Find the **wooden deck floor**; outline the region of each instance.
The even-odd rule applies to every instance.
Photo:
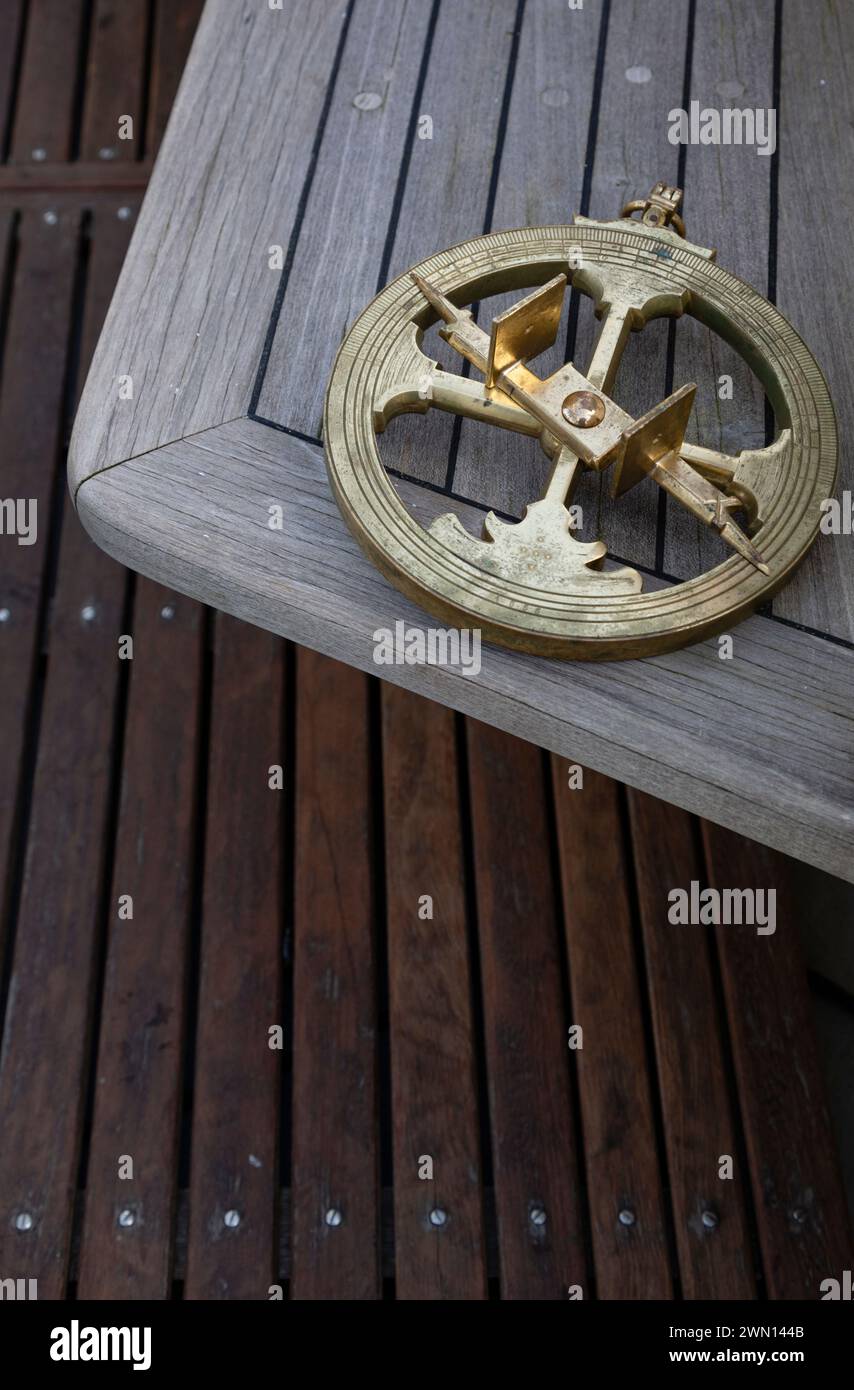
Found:
[[[3,1042],[0,1070],[0,1276],[38,1277],[40,1298],[266,1298],[272,1284],[292,1298],[564,1298],[574,1285],[588,1298],[817,1298],[819,1281],[851,1266],[851,1240],[796,924],[794,866],[781,856],[589,772],[575,791],[565,764],[526,744],[208,610],[121,570],[84,537],[64,490],[64,452],[75,408],[201,6],[199,0],[9,0],[0,13],[0,311],[0,494],[38,499],[39,542],[24,547],[0,536],[0,858]],[[667,892],[692,882],[777,888],[775,935],[668,925]],[[116,140],[116,113],[137,113],[134,141]]]

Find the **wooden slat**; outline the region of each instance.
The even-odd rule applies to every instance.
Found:
[[[830,1112],[843,1183],[848,1199],[849,1215],[854,1209],[854,1092],[850,1084],[851,1060],[854,1055],[854,1011],[851,994],[838,993],[819,984],[818,989],[812,988],[812,998],[817,1044],[827,1089]]]
[[[58,464],[80,221],[79,213],[65,212],[51,225],[40,214],[24,213],[17,229],[18,249],[9,318],[5,333],[0,420],[3,456],[0,466],[0,495],[35,501],[39,537],[35,545],[19,546],[14,537],[3,536],[0,551],[0,608],[8,610],[8,617],[0,627],[3,673],[0,689],[0,900],[6,907],[16,840],[16,808],[24,756],[38,643],[38,628],[43,582],[49,551],[51,503]],[[13,216],[1,213],[5,269],[11,248]]]
[[[470,970],[468,954],[460,795],[454,714],[438,705],[387,685],[382,691],[386,893],[387,900],[394,1165],[396,1298],[401,1299],[477,1299],[486,1296],[486,1276]],[[433,1162],[432,1180],[421,1178],[419,1170],[426,1156]],[[431,1212],[445,1213],[443,1226],[431,1220]]]
[[[389,267],[382,280],[387,281],[443,247],[462,241],[481,231],[488,216],[489,193],[498,147],[504,93],[517,10],[516,0],[469,0],[440,8],[419,112],[433,119],[432,139],[413,138]],[[455,434],[453,417],[434,411],[422,417],[402,417],[393,422],[381,444],[383,460],[400,471],[442,485],[448,472]],[[422,347],[452,371],[462,371],[465,364],[441,338],[435,327],[426,334]],[[472,83],[472,54],[477,53],[478,80]],[[369,294],[380,288],[375,278]]]
[[[343,54],[318,161],[287,282],[269,361],[267,380],[258,403],[259,415],[318,438],[320,434],[324,388],[341,335],[375,291],[427,33],[431,6],[421,0],[364,0],[356,6]],[[370,206],[370,218],[361,222],[359,236],[352,236],[356,206]],[[312,351],[296,350],[294,345],[312,340]],[[336,325],[333,331],[316,332],[319,324]]]
[[[291,1296],[298,1299],[374,1299],[380,1293],[375,907],[371,867],[370,748],[368,724],[368,683],[361,674],[308,652],[299,652],[297,664],[296,723],[296,804],[294,913],[293,1138],[293,1262]]]
[[[686,146],[683,208],[689,240],[717,249],[717,263],[765,294],[768,286],[768,255],[772,159],[751,145],[716,145]],[[690,96],[704,109],[773,107],[773,57],[775,0],[761,0],[746,7],[727,0],[710,0],[696,6]],[[674,390],[689,381],[699,384],[687,438],[733,455],[743,448],[761,448],[765,443],[765,398],[761,385],[741,358],[719,338],[687,315],[678,322],[675,335]],[[688,579],[722,562],[730,552],[719,537],[671,499],[667,499],[664,572]],[[732,399],[720,398],[719,379],[723,373],[732,377]]]
[[[854,283],[846,231],[854,218],[854,185],[841,172],[854,164],[854,96],[850,75],[850,56],[854,46],[854,7],[830,0],[784,0],[782,19],[782,66],[778,140],[779,180],[777,250],[777,303],[814,352],[827,377],[837,416],[840,438],[838,497],[854,490],[854,466],[846,444],[854,427],[854,386],[848,352],[839,348],[848,342],[854,307]],[[774,599],[774,613],[854,642],[854,546],[851,535],[820,536],[794,581]],[[829,189],[833,191],[827,213],[810,216],[806,237],[803,210],[805,195],[818,211]]]
[[[646,1047],[631,916],[630,867],[623,841],[619,787],[615,782],[585,770],[582,788],[569,788],[567,762],[554,758],[552,764],[559,861],[563,886],[564,916],[572,994],[572,1023],[583,1029],[583,1046],[571,1054],[577,1063],[596,1278],[597,1297],[609,1299],[664,1299],[672,1297],[665,1213]]]
[[[146,149],[152,154],[156,153],[161,142],[169,115],[200,16],[204,7],[204,0],[156,0],[155,21],[152,48],[152,62],[149,92]]]
[[[590,1297],[582,1233],[582,1206],[579,1188],[579,1140],[572,1121],[566,1014],[560,986],[561,969],[541,752],[480,723],[470,720],[467,729],[478,924],[481,960],[495,1194],[499,1234],[501,1294],[504,1299],[566,1299],[568,1287],[578,1285]],[[546,1212],[543,1225],[531,1220],[534,1211]]]
[[[80,1299],[169,1298],[171,1287],[185,1011],[186,969],[192,888],[193,830],[202,624],[200,606],[145,581],[137,589],[133,627],[134,642],[112,886],[108,908],[109,930],[77,1294]],[[119,917],[119,899],[126,894],[132,898],[132,921]],[[121,1154],[133,1158],[132,1180],[118,1174]],[[133,1225],[119,1223],[122,1212],[132,1213]]]
[[[177,1144],[185,1002],[184,975],[188,928],[201,626],[199,606],[145,582],[138,587],[131,630],[134,642],[112,881],[108,910],[109,930],[78,1287],[78,1298],[161,1298],[169,1296],[177,1167]],[[94,214],[82,361],[90,361],[133,224],[115,204]],[[133,898],[133,920],[118,919],[118,898],[125,893]],[[130,1154],[134,1163],[133,1181],[118,1177],[118,1157]],[[133,1226],[120,1226],[117,1216],[126,1209],[134,1214]]]
[[[580,208],[600,24],[598,9],[571,10],[564,0],[541,0],[524,8],[506,127],[501,153],[491,229],[565,223]],[[549,464],[537,441],[463,421],[460,432],[453,485],[456,492],[514,515],[522,515],[526,503],[537,497]],[[543,376],[563,363],[566,338],[565,321],[555,347],[538,360],[536,371]],[[473,219],[444,246],[486,230]],[[500,307],[501,297],[483,306],[481,322]],[[443,361],[451,352],[442,343]],[[507,297],[509,302],[519,298],[518,292]]]
[[[713,980],[709,928],[673,925],[667,920],[669,890],[703,880],[703,868],[691,818],[684,811],[641,793],[629,792],[631,834],[662,1106],[662,1117],[682,1296],[689,1299],[747,1299],[755,1297],[756,1289],[746,1208],[749,1179],[743,1168],[737,1124],[727,1086],[723,1028]],[[720,1178],[720,1161],[727,1154],[733,1158],[732,1179]]]
[[[0,158],[5,158],[13,114],[13,99],[17,81],[17,66],[19,55],[19,44],[22,38],[26,20],[27,0],[8,0],[0,9]]]
[[[90,38],[80,149],[81,158],[131,162],[141,157],[144,145],[143,104],[149,7],[148,0],[95,0]],[[133,120],[133,139],[119,138],[119,120],[127,115]]]
[[[11,151],[12,161],[29,162],[34,159],[65,160],[73,155],[75,105],[78,85],[78,62],[86,10],[85,0],[30,0],[19,81]]]
[[[192,1106],[191,1211],[185,1296],[192,1299],[266,1299],[275,1271],[275,1209],[280,1052],[270,1047],[269,1029],[281,1023],[281,936],[282,920],[281,849],[285,791],[269,787],[269,768],[282,762],[284,646],[276,639],[219,616],[216,621],[205,825],[201,957]],[[230,1213],[237,1213],[237,1225],[226,1224]]]
[[[810,997],[791,904],[793,896],[787,859],[706,822],[703,829],[711,887],[776,890],[776,932],[759,936],[753,926],[721,925],[716,929],[768,1296],[775,1299],[819,1298],[821,1281],[851,1266],[854,1249],[816,1046]]]

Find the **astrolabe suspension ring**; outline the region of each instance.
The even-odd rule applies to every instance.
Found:
[[[837,443],[833,411],[824,377],[810,352],[776,307],[734,275],[715,265],[715,252],[684,240],[679,190],[658,183],[644,202],[633,202],[612,222],[576,217],[572,224],[495,232],[436,254],[387,286],[358,317],[338,351],[325,400],[324,435],[330,481],[345,520],[367,553],[392,583],[444,622],[480,629],[486,638],[510,647],[565,658],[617,659],[667,651],[722,631],[762,604],[785,583],[818,534],[823,504],[835,486]],[[538,438],[553,462],[548,484],[517,524],[487,514],[481,538],[470,535],[453,512],[439,517],[426,529],[409,513],[381,464],[376,437],[395,415],[433,408]],[[732,345],[758,375],[774,410],[778,432],[770,445],[729,456],[685,439],[696,387],[688,382],[634,419],[612,397],[614,378],[628,335],[656,317],[690,314]],[[575,540],[568,505],[582,470],[608,470],[615,498],[648,478],[721,537],[724,560],[697,578],[644,592],[640,573],[607,560],[604,542]],[[602,327],[586,372],[569,363],[542,379],[527,365],[555,341],[568,285],[592,299]],[[446,342],[476,369],[479,380],[443,370],[421,350],[422,334],[437,319]],[[521,291],[523,297],[484,330],[466,306],[506,291]]]

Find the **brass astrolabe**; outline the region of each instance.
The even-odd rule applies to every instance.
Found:
[[[775,306],[734,275],[715,265],[715,251],[685,241],[680,190],[658,183],[645,201],[629,203],[617,220],[599,221],[577,216],[572,224],[495,232],[439,252],[387,286],[358,317],[338,350],[325,401],[324,432],[329,478],[343,516],[362,547],[394,585],[445,622],[481,630],[485,638],[510,647],[562,658],[618,659],[669,651],[726,629],[763,603],[784,584],[818,535],[822,504],[835,487],[837,442],[833,410],[825,380],[811,353]],[[504,523],[489,512],[478,540],[449,512],[424,529],[405,507],[382,465],[375,438],[396,414],[436,408],[538,438],[552,462],[548,485],[518,523]],[[760,380],[775,412],[777,436],[768,447],[727,455],[684,439],[696,388],[686,384],[635,420],[610,395],[627,336],[658,316],[692,315],[736,348]],[[725,560],[701,576],[644,593],[638,571],[606,562],[604,542],[574,540],[568,504],[583,469],[607,469],[615,498],[648,477],[720,535],[730,551]],[[555,341],[568,284],[591,298],[602,327],[585,375],[570,362],[543,380],[526,365]],[[445,340],[482,374],[482,381],[444,371],[421,351],[423,332],[439,318]],[[482,330],[466,305],[514,289],[530,292]]]

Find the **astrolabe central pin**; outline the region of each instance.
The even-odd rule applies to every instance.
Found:
[[[645,200],[628,203],[618,219],[603,222],[576,215],[572,224],[492,233],[436,254],[390,284],[359,315],[338,351],[325,401],[324,437],[330,482],[347,525],[386,578],[443,621],[480,629],[487,639],[512,648],[563,658],[618,659],[668,651],[727,629],[769,599],[787,580],[819,533],[823,504],[835,487],[837,444],[834,415],[826,383],[810,352],[776,307],[740,279],[715,265],[715,251],[686,242],[679,189],[658,183]],[[454,511],[438,517],[426,529],[408,509],[382,465],[376,438],[395,415],[435,408],[538,439],[552,463],[547,486],[516,524],[486,515],[481,538],[470,534]],[[696,386],[686,383],[635,419],[614,400],[614,379],[627,338],[653,318],[692,315],[732,345],[758,375],[771,402],[778,431],[771,444],[729,455],[686,440]],[[608,471],[614,498],[648,479],[720,536],[722,560],[711,570],[683,583],[663,583],[645,593],[640,572],[608,559],[604,542],[575,540],[569,505],[583,470]],[[566,291],[569,285],[592,300],[602,327],[586,374],[570,362],[543,379],[527,365],[556,340]],[[480,374],[481,381],[443,370],[420,348],[424,331],[439,319],[441,336]],[[483,329],[467,306],[498,293],[531,290]]]

